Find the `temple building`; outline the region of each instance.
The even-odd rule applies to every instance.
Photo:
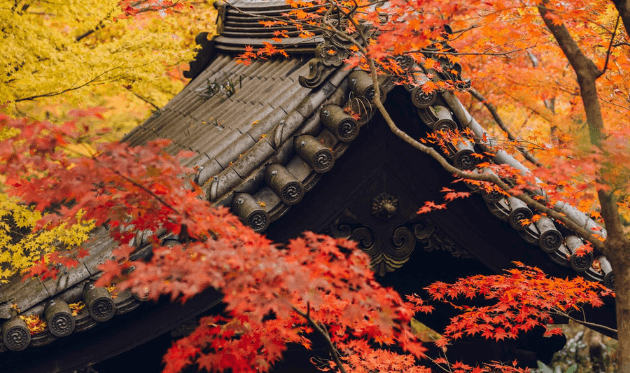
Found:
[[[246,224],[277,242],[285,242],[307,230],[356,240],[360,249],[371,255],[372,267],[382,283],[406,294],[417,292],[434,281],[452,281],[465,275],[499,273],[514,261],[537,266],[549,274],[563,277],[580,275],[614,288],[614,276],[606,258],[595,255],[575,256],[583,241],[566,228],[545,217],[526,227],[518,223],[537,213],[518,199],[474,189],[471,197],[450,203],[447,209],[421,215],[416,214],[425,201],[440,201],[444,185],[463,191],[472,191],[464,183],[452,184],[453,177],[433,159],[409,145],[392,132],[371,103],[375,94],[371,77],[364,71],[343,66],[349,54],[347,41],[323,33],[308,39],[298,38],[299,32],[287,25],[289,38],[281,41],[290,58],[256,59],[249,66],[236,61],[247,45],[258,49],[273,36],[273,30],[260,24],[259,20],[282,16],[289,8],[282,0],[261,2],[238,0],[230,4],[216,3],[219,10],[219,35],[209,40],[204,33],[197,38],[202,47],[187,76],[192,81],[157,113],[122,139],[134,147],[162,137],[173,140],[167,151],[192,150],[196,155],[186,161],[198,170],[195,179],[214,206],[226,206]],[[100,272],[95,268],[109,257],[116,244],[102,227],[98,229],[89,248],[91,255],[57,280],[16,282],[0,286],[0,372],[92,372],[118,361],[117,372],[138,371],[116,356],[124,352],[145,359],[151,354],[141,347],[155,339],[186,335],[197,316],[220,308],[221,292],[211,289],[183,305],[168,302],[150,303],[126,291],[117,295],[91,285]],[[426,93],[418,86],[396,85],[394,77],[381,77],[382,101],[401,130],[416,140],[443,129],[469,129],[480,139],[485,132],[451,92]],[[488,344],[487,358],[531,362],[547,361],[565,342],[534,335],[501,344]],[[455,168],[475,170],[483,145],[463,140],[448,155]],[[24,315],[39,315],[48,326],[32,336],[12,304]],[[447,309],[418,320],[439,331],[452,315]],[[555,207],[586,227],[596,223],[572,206],[560,203]],[[399,58],[398,64],[420,80],[427,79],[426,70],[410,58]],[[613,303],[591,313],[600,324],[615,326]],[[526,167],[502,150],[490,161],[527,171]],[[432,79],[453,80],[448,72],[462,67],[442,59],[444,73],[434,72]],[[137,259],[146,254],[142,234],[136,235]],[[82,300],[87,306],[76,313],[68,306]],[[465,343],[452,352],[467,358]],[[163,240],[177,243],[177,237],[165,234]],[[161,350],[151,357],[159,364]]]

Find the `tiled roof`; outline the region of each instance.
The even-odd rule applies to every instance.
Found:
[[[218,27],[220,34],[215,40],[217,48],[224,51],[243,51],[246,46],[261,47],[266,43],[282,46],[289,53],[296,53],[313,52],[315,47],[324,40],[316,33],[311,37],[300,37],[301,32],[293,25],[274,26],[270,27],[264,25],[258,21],[270,21],[276,19],[282,19],[283,15],[295,9],[286,4],[284,0],[258,1],[237,0],[230,2],[230,6],[226,7],[224,2],[218,1],[213,4],[219,11],[219,22]],[[277,41],[272,40],[275,30],[286,31],[287,38]],[[300,8],[306,12],[314,12],[317,8]]]
[[[318,76],[328,78],[318,89],[305,88],[299,84],[300,76],[308,76],[311,69],[308,56],[294,55],[289,59],[258,60],[247,66],[236,62],[234,55],[221,51],[234,50],[231,46],[238,45],[244,46],[244,41],[228,33],[213,41],[219,54],[206,58],[210,64],[205,68],[196,63],[200,74],[163,108],[144,123],[133,130],[123,139],[133,145],[139,145],[156,138],[167,138],[174,140],[167,150],[174,152],[184,149],[193,151],[198,155],[187,160],[189,165],[199,167],[198,183],[206,184],[207,194],[217,197],[218,203],[229,204],[234,190],[249,191],[260,188],[266,161],[281,161],[287,165],[278,171],[283,174],[305,175],[310,181],[303,188],[311,188],[318,177],[309,174],[308,167],[294,160],[286,164],[292,156],[293,135],[300,126],[301,131],[316,134],[321,131],[316,111],[322,103],[332,95],[338,100],[341,95],[334,95],[348,71],[342,70],[333,72],[330,68]],[[19,351],[29,346],[41,346],[75,332],[81,332],[137,307],[141,301],[128,291],[118,294],[110,294],[105,288],[94,288],[91,284],[99,275],[97,265],[107,260],[116,244],[109,236],[105,228],[100,228],[91,234],[90,256],[56,280],[41,281],[34,279],[23,282],[15,281],[0,288],[0,320],[3,326],[0,335],[0,352],[11,350]],[[31,336],[23,319],[16,316],[36,315],[48,323],[44,331]],[[293,48],[292,52],[314,51],[314,41],[300,40],[300,48]],[[260,190],[257,195],[269,200],[269,206],[277,205],[272,190]],[[87,306],[74,317],[69,305],[83,300]],[[333,136],[317,140],[337,149],[343,148]],[[266,3],[273,14],[286,10],[284,5]],[[278,218],[285,210],[278,208],[265,222]],[[258,20],[252,19],[247,22],[258,28]],[[139,233],[136,245],[142,246],[143,242]],[[243,7],[253,9],[251,1]],[[214,53],[213,48],[201,52]],[[318,148],[326,147],[318,142]]]
[[[22,350],[29,346],[42,346],[71,333],[89,330],[100,322],[107,321],[115,315],[126,313],[140,306],[140,301],[128,291],[113,295],[106,289],[92,287],[92,281],[100,274],[96,267],[108,259],[115,244],[105,228],[100,228],[91,234],[90,256],[80,262],[77,268],[72,268],[55,279],[44,281],[34,279],[23,282],[17,281],[3,287],[0,297],[0,320],[4,320],[0,342],[0,352],[8,350]],[[16,311],[20,311],[21,316],[36,315],[48,325],[43,332],[31,336],[22,319],[16,317]],[[76,316],[72,316],[69,304],[85,301],[85,306]]]
[[[169,132],[155,133],[157,137],[173,138],[181,147],[196,151],[199,155],[189,161],[191,165],[201,166],[196,181],[205,188],[207,198],[216,205],[228,206],[255,229],[262,231],[271,222],[283,215],[294,202],[286,200],[277,185],[269,181],[270,165],[275,164],[285,168],[296,182],[300,183],[304,191],[310,190],[323,172],[317,172],[307,158],[295,150],[297,136],[304,134],[313,135],[328,148],[333,149],[335,161],[349,144],[332,132],[327,119],[321,117],[321,113],[343,113],[342,107],[351,90],[353,97],[369,97],[371,81],[368,77],[359,78],[363,72],[354,72],[352,78],[343,80],[345,69],[337,69],[315,89],[298,88],[296,77],[306,75],[306,65],[302,61],[293,80],[280,87],[289,92],[305,92],[273,106],[273,100],[267,100],[264,91],[279,98],[282,94],[274,91],[278,81],[255,82],[249,83],[256,94],[252,92],[240,99],[238,93],[219,104],[215,102],[210,112],[218,117],[246,105],[248,115],[232,116],[223,120],[232,121],[223,131],[233,128],[227,135],[216,132],[200,142],[181,142]],[[574,251],[584,243],[581,239],[562,228],[558,228],[551,219],[544,217],[528,226],[521,226],[520,221],[525,218],[531,219],[535,212],[515,197],[507,198],[500,194],[480,192],[490,210],[497,217],[508,222],[527,242],[540,246],[555,263],[572,268],[594,280],[603,281],[610,287],[615,286],[609,262],[603,257],[597,258],[602,269],[593,267],[594,259],[593,255],[577,256]],[[408,87],[419,116],[426,125],[435,131],[462,127],[460,122],[465,122],[478,138],[489,138],[484,129],[469,115],[455,96],[449,93],[426,95],[419,89]],[[473,154],[476,147],[462,143],[451,158],[454,165],[462,169],[474,169],[477,163]],[[584,226],[597,226],[587,216],[567,204],[559,203],[556,208]],[[529,172],[527,168],[501,149],[492,160],[497,164],[507,164],[524,172]],[[265,69],[266,65],[291,63],[274,61],[258,61],[259,65],[249,75]],[[209,142],[220,145],[213,148],[211,153],[204,153],[196,144]],[[385,80],[383,86],[386,93],[394,87]],[[466,118],[455,118],[453,111],[463,112]],[[126,138],[134,144],[138,135],[131,134]],[[221,127],[227,126],[221,119],[214,124]],[[176,97],[171,103],[175,108],[180,100]],[[369,115],[356,124],[362,124],[369,119]],[[323,102],[334,91],[333,99]],[[154,122],[149,120],[144,126],[152,126]],[[199,91],[198,81],[192,87]],[[181,111],[179,115],[195,116]],[[257,220],[249,215],[259,213]],[[238,203],[249,206],[243,209]],[[449,66],[445,71],[459,66]],[[311,61],[311,72],[315,70]],[[179,122],[173,126],[181,128]],[[417,70],[423,69],[415,64]],[[233,201],[236,194],[238,202]]]

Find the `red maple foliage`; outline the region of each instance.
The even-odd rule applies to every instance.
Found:
[[[138,230],[165,231],[179,235],[182,244],[174,247],[162,246],[157,236],[150,240],[154,254],[149,261],[133,261],[128,258],[136,248],[125,243],[112,252],[115,259],[100,266],[103,273],[97,284],[104,285],[116,282],[119,290],[128,288],[153,300],[163,295],[184,301],[210,287],[221,289],[227,306],[225,316],[205,318],[195,333],[179,341],[165,357],[166,372],[176,372],[193,362],[204,368],[245,372],[267,371],[279,359],[289,342],[310,346],[309,334],[315,329],[343,354],[336,365],[358,368],[357,358],[369,371],[373,356],[395,353],[372,349],[372,344],[400,346],[408,355],[399,358],[414,364],[426,351],[412,331],[409,324],[414,312],[394,290],[380,287],[369,270],[369,257],[355,248],[355,242],[308,233],[283,247],[278,247],[243,224],[224,208],[213,208],[190,179],[193,170],[181,166],[177,157],[162,152],[167,141],[157,141],[136,148],[120,143],[96,143],[87,127],[77,126],[77,121],[60,124],[11,119],[0,115],[0,128],[20,131],[17,135],[6,141],[0,151],[0,172],[6,176],[7,193],[16,196],[43,212],[49,211],[45,220],[51,226],[73,220],[77,212],[84,211],[83,219],[94,219],[98,225],[106,224],[114,237],[121,242],[128,242]],[[60,269],[50,261],[61,261],[63,252],[55,257],[44,258],[30,271],[30,276],[55,276]],[[85,154],[74,154],[77,148],[88,143]],[[65,254],[63,264],[70,265],[71,252]]]
[[[451,284],[436,282],[427,288],[432,299],[448,303],[463,313],[452,318],[443,335],[445,340],[440,343],[445,346],[449,341],[479,334],[483,337],[498,341],[506,339],[516,339],[520,333],[530,331],[535,327],[540,326],[546,328],[545,337],[563,333],[559,328],[548,328],[547,324],[553,324],[553,316],[568,317],[583,323],[583,306],[601,307],[604,303],[602,297],[614,295],[611,290],[599,283],[586,280],[580,277],[570,279],[550,278],[539,269],[515,261],[517,268],[508,270],[506,274],[487,276],[480,275],[468,277]],[[490,301],[491,305],[459,305],[463,301],[471,301],[479,299]]]
[[[73,220],[77,212],[86,211],[84,217],[109,226],[119,242],[127,242],[138,231],[168,232],[179,236],[183,244],[173,247],[160,246],[157,235],[152,241],[154,256],[147,262],[128,260],[135,248],[125,243],[114,252],[115,260],[102,265],[101,285],[117,280],[121,289],[128,288],[154,299],[164,294],[183,301],[209,287],[221,288],[228,306],[226,316],[204,319],[199,330],[170,349],[167,370],[176,371],[196,361],[199,367],[245,371],[265,370],[280,357],[287,343],[310,344],[309,333],[316,329],[343,353],[337,369],[423,371],[414,363],[425,352],[407,326],[414,312],[428,312],[431,308],[414,296],[405,304],[395,292],[380,287],[367,269],[368,259],[349,242],[309,233],[281,248],[245,227],[224,209],[212,209],[190,178],[193,171],[180,166],[176,157],[163,153],[166,142],[153,142],[140,149],[119,144],[94,143],[88,131],[72,122],[57,126],[46,122],[17,121],[0,115],[0,123],[22,131],[0,150],[0,169],[6,177],[7,192],[48,213],[45,222],[52,225]],[[624,53],[610,54],[620,17],[610,37],[588,25],[593,13],[606,14],[605,2],[540,2],[488,1],[411,2],[392,0],[382,9],[367,1],[331,2],[340,13],[353,15],[355,21],[336,28],[323,5],[316,14],[299,9],[315,3],[290,0],[296,9],[288,14],[303,37],[310,36],[307,26],[315,26],[349,40],[360,34],[365,44],[355,43],[348,49],[363,52],[349,58],[346,62],[369,69],[374,62],[380,70],[399,76],[404,70],[393,56],[407,55],[427,70],[443,73],[439,58],[458,63],[463,55],[480,55],[479,59],[466,62],[483,86],[502,79],[520,82],[531,75],[524,66],[536,57],[523,52],[547,38],[548,32],[535,17],[538,13],[553,25],[572,27],[582,40],[610,40],[609,48],[593,48],[603,76],[612,55],[604,97],[625,100],[627,90],[622,77],[628,63]],[[468,278],[451,285],[437,283],[428,289],[434,299],[445,299],[464,312],[448,327],[438,345],[445,347],[450,340],[477,334],[500,341],[549,322],[552,313],[566,315],[585,304],[598,306],[607,290],[586,281],[549,279],[536,268],[524,267],[506,275]],[[595,186],[600,191],[608,191],[627,170],[627,138],[611,130],[600,146],[617,164],[602,172],[602,153],[595,149],[578,159],[572,153],[553,152],[566,158],[562,168],[540,168],[529,173],[489,163],[477,165],[513,182],[512,194],[547,186],[549,201],[571,197]],[[120,2],[126,17],[153,10],[168,11],[179,4],[166,1]],[[60,252],[41,260],[30,275],[55,276],[58,269],[47,265],[50,261],[75,266],[77,254]],[[458,84],[459,70],[451,70],[452,80],[426,81],[422,88],[425,93],[438,89],[452,89]],[[261,50],[246,49],[242,61],[285,53],[274,45],[266,42]],[[478,368],[440,358],[433,361],[457,372],[482,372],[500,365]],[[497,300],[491,307],[459,306],[451,300],[459,297]],[[507,63],[494,65],[494,75],[479,67],[490,57],[516,56]],[[559,94],[556,88],[518,83],[544,97]],[[373,348],[373,343],[400,344],[409,356]],[[566,62],[542,41],[539,51],[566,68]],[[478,189],[507,193],[488,182],[477,182]],[[419,210],[423,213],[447,207],[430,201]],[[369,43],[358,23],[370,24],[374,32]],[[445,189],[446,202],[468,194]],[[88,157],[68,154],[87,144]],[[567,185],[570,176],[579,173],[583,180]],[[412,83],[414,76],[400,76],[399,83]],[[569,95],[576,89],[575,82],[565,82]],[[276,31],[276,41],[288,37],[288,32]],[[540,186],[534,175],[543,176],[546,185]],[[484,133],[480,143],[489,142]],[[607,108],[609,115],[620,115]],[[446,41],[461,51],[455,52]]]
[[[409,326],[415,312],[432,312],[434,308],[417,296],[408,296],[405,302],[395,291],[379,286],[369,268],[369,258],[351,241],[309,233],[280,247],[245,226],[224,208],[212,208],[189,178],[193,170],[181,166],[177,157],[163,153],[167,141],[152,142],[140,148],[120,143],[99,143],[87,127],[79,125],[81,116],[92,113],[77,113],[77,120],[59,125],[0,116],[0,129],[20,132],[6,141],[0,151],[0,172],[6,176],[6,192],[20,198],[46,214],[47,228],[74,220],[77,212],[84,211],[83,219],[94,219],[98,225],[105,224],[119,242],[128,242],[138,230],[165,231],[179,235],[180,245],[162,246],[156,234],[149,242],[154,254],[149,261],[129,260],[136,247],[124,243],[112,252],[114,259],[99,266],[103,273],[97,285],[115,283],[119,290],[128,289],[152,299],[168,294],[173,300],[184,301],[210,287],[221,289],[227,306],[224,315],[202,318],[196,332],[176,342],[164,358],[166,372],[178,372],[193,363],[206,370],[252,372],[267,371],[278,361],[289,343],[298,343],[310,349],[314,333],[324,337],[331,351],[339,351],[324,369],[363,372],[378,370],[426,372],[427,368],[417,362],[427,352]],[[548,323],[552,314],[568,315],[585,304],[602,305],[600,297],[611,294],[603,286],[580,279],[564,280],[547,278],[540,270],[516,263],[521,269],[510,270],[507,275],[469,277],[452,284],[436,283],[427,288],[433,300],[446,301],[463,312],[453,319],[436,345],[445,349],[451,340],[478,334],[499,341]],[[76,251],[59,251],[44,258],[30,270],[29,276],[54,277],[60,269],[58,265],[73,266],[87,251],[80,248]],[[436,358],[434,364],[463,373],[496,370],[519,372],[520,368],[493,363],[480,368]],[[481,307],[455,305],[457,297],[494,299],[497,304]],[[394,352],[384,347],[397,345],[404,353]],[[445,188],[449,200],[460,196]]]

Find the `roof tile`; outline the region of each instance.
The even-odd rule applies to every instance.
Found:
[[[210,113],[213,119],[215,119],[220,122],[224,126],[229,126],[229,123],[225,123],[224,119],[227,115],[228,117],[232,111],[242,105],[242,101],[238,101],[231,99],[229,101],[225,101],[213,107],[215,109]],[[243,92],[247,92],[247,89],[244,89]]]
[[[268,82],[264,79],[253,78],[249,80],[247,85],[243,85],[247,89],[243,89],[232,97],[232,99],[238,101],[247,102],[258,101],[262,91]]]
[[[265,185],[256,192],[253,196],[256,200],[262,202],[261,206],[263,206],[268,213],[271,209],[281,203],[280,197],[279,197],[272,191],[270,187]]]
[[[308,58],[302,57],[298,60],[294,58],[293,61],[296,63],[288,63],[282,66],[279,70],[274,72],[274,75],[278,78],[286,82],[295,81],[295,79],[288,78],[295,72],[299,70],[304,69],[304,66],[308,66]]]
[[[203,153],[199,153],[195,151],[196,155],[183,161],[182,164],[183,164],[188,167],[202,167],[210,161],[210,159]]]
[[[161,137],[173,139],[176,142],[182,145],[186,146],[189,144],[181,143],[181,140],[185,138],[191,134],[196,128],[197,122],[192,118],[180,115],[175,118],[167,125],[163,127],[157,132]]]
[[[206,195],[209,196],[209,200],[213,201],[240,183],[242,180],[238,175],[232,168],[228,168],[213,178],[206,188]]]
[[[315,92],[304,99],[300,103],[297,107],[296,110],[301,113],[305,117],[309,117],[324,101],[327,98],[335,91],[335,87],[327,81],[321,86]],[[308,93],[309,89],[304,89]]]
[[[270,134],[272,137],[270,140],[276,148],[280,147],[283,143],[292,137],[293,133],[297,128],[301,126],[305,119],[298,111],[292,110],[283,120],[276,125],[272,133]]]
[[[219,174],[224,169],[215,159],[211,159],[202,165],[203,169],[200,170],[197,182],[199,185],[203,185],[214,176]]]
[[[224,125],[236,131],[243,132],[238,130],[239,128],[246,127],[245,131],[251,126],[251,122],[245,123],[245,118],[251,116],[251,112],[248,110],[258,110],[262,109],[262,105],[258,104],[240,102],[234,109],[227,112],[220,118],[220,122]]]
[[[240,156],[249,150],[255,143],[253,139],[247,134],[240,134],[240,136],[219,154],[216,158],[217,162],[222,166],[226,168]]]
[[[261,93],[260,103],[271,105],[275,102],[277,102],[277,97],[281,95],[290,87],[288,83],[278,78],[273,78],[268,81],[268,85]]]
[[[61,274],[58,278],[45,281],[43,284],[46,288],[49,294],[54,295],[71,287],[91,276],[91,275],[83,263],[79,263],[76,267],[68,269],[67,273]]]
[[[268,142],[263,140],[264,141],[259,141],[244,154],[234,162],[233,168],[238,175],[244,179],[256,168],[274,154],[274,149]]]
[[[225,148],[230,146],[232,142],[236,140],[241,134],[238,132],[225,128],[217,135],[216,131],[210,132],[198,138],[191,147],[196,150],[204,153],[210,158],[214,158]],[[214,129],[218,129],[218,127]]]
[[[268,113],[265,117],[261,118],[257,124],[253,126],[247,131],[253,139],[258,140],[262,135],[266,134],[281,120],[286,116],[286,112],[280,108],[273,108],[275,109]]]
[[[308,164],[299,157],[296,156],[286,165],[286,169],[298,180],[303,180],[307,178],[313,171],[308,165]]]
[[[275,60],[270,61],[262,68],[258,70],[255,74],[250,74],[250,76],[254,76],[260,79],[264,80],[273,77],[273,75],[269,73],[277,69],[279,65],[283,65],[283,61],[282,61],[278,59],[273,59]]]
[[[281,95],[278,96],[270,105],[275,108],[276,107],[282,107],[287,113],[293,109],[310,91],[310,89],[304,88],[298,84],[292,83],[294,84],[287,84]]]
[[[309,69],[307,61],[305,61],[299,68],[295,70],[291,69],[287,71],[288,75],[285,75],[286,79],[296,82],[298,81],[299,76],[307,76],[309,73]]]
[[[270,106],[257,103],[255,106],[257,110],[253,110],[245,115],[241,120],[242,124],[237,129],[242,133],[248,132],[251,128],[259,123],[259,118],[263,118],[273,111],[273,108]],[[256,141],[257,139],[253,139]]]

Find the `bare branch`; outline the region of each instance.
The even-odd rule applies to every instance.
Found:
[[[473,29],[480,27],[479,25],[475,24],[472,25],[463,29],[457,30],[451,30],[450,33],[452,35],[466,32]]]
[[[75,40],[77,42],[81,41],[81,40],[99,30],[104,27],[103,21],[101,21],[97,26],[92,29],[85,32],[76,37]]]
[[[584,320],[578,319],[571,316],[568,313],[555,311],[551,311],[550,314],[554,314],[560,316],[566,317],[570,319],[571,320],[583,325],[594,328],[599,328],[615,333],[617,333],[617,329],[611,328],[604,325],[588,322]]]

